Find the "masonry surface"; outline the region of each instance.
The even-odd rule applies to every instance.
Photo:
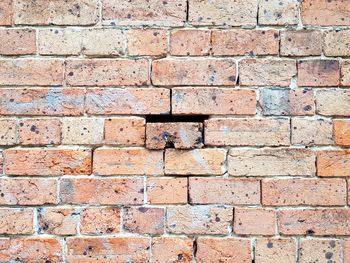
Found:
[[[347,0],[34,0],[0,0],[0,263],[88,263],[92,262],[141,263],[195,262],[258,263],[350,263],[350,197],[350,4]]]

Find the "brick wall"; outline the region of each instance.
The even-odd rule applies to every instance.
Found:
[[[348,180],[350,176],[350,19],[350,4],[347,0],[66,0],[1,0],[0,8],[0,262],[48,263],[65,262],[158,262],[305,263],[309,262],[350,263],[350,217]]]

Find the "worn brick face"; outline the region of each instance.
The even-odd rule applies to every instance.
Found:
[[[29,234],[34,234],[34,214],[33,209],[25,208],[1,208],[0,211],[1,218],[0,221],[0,233],[3,235]]]
[[[281,40],[280,49],[281,55],[288,56],[316,56],[322,54],[322,44],[323,40],[322,36],[322,32],[317,30],[287,30],[281,32]]]
[[[97,207],[93,208],[87,208],[83,209],[80,213],[80,233],[90,235],[112,234],[119,233],[120,229],[120,209],[111,207],[105,207],[101,208]]]
[[[298,16],[300,2],[297,0],[286,0],[282,1],[276,0],[270,0],[266,1],[259,1],[259,8],[258,21],[259,25],[294,25],[298,24],[299,14]]]
[[[334,123],[334,130],[335,142],[337,145],[346,146],[350,146],[350,121],[346,120],[334,120],[333,125]]]
[[[5,29],[0,31],[0,37],[1,41],[0,52],[1,55],[21,55],[36,54],[36,32],[31,29]]]
[[[328,239],[324,239],[312,240],[302,239],[300,247],[300,263],[304,263],[312,261],[321,261],[325,259],[329,261],[337,262],[338,261],[342,262],[342,250],[343,242],[340,240]]]
[[[170,54],[178,56],[199,56],[208,55],[210,51],[211,32],[208,30],[197,30],[192,29],[188,30],[177,30],[171,32],[170,43]]]
[[[77,227],[79,218],[78,217],[78,213],[72,208],[46,208],[38,210],[39,232],[46,234],[63,235],[72,235],[77,234]]]
[[[296,262],[296,254],[295,252],[297,247],[296,243],[294,239],[278,238],[260,238],[256,240],[256,259],[255,257],[256,262],[261,263],[283,262],[288,263],[292,263]]]
[[[12,7],[13,5],[12,0],[5,0],[0,3],[0,25],[11,25],[13,13]]]
[[[148,199],[149,203],[154,204],[183,204],[187,203],[188,187],[187,178],[149,178],[147,181],[147,187]]]
[[[317,175],[320,176],[328,177],[339,176],[349,176],[350,170],[349,171],[350,165],[350,151],[348,150],[337,150],[333,151],[322,151],[318,152],[317,157]]]
[[[155,263],[170,262],[191,262],[193,258],[192,254],[193,246],[193,240],[190,238],[175,237],[177,238],[169,237],[157,237],[152,239],[152,257]]]

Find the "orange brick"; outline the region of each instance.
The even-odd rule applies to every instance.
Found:
[[[341,179],[331,179],[327,180],[315,179],[267,179],[262,181],[262,201],[263,205],[276,206],[317,205],[322,206],[342,205],[346,205],[347,201],[346,194],[346,181]]]
[[[12,0],[4,0],[0,2],[0,25],[11,25],[12,21],[13,11],[12,13],[13,8],[12,7],[13,5]]]
[[[61,202],[64,204],[82,204],[105,205],[130,204],[142,204],[144,199],[144,184],[142,179],[112,178],[105,179],[93,178],[79,178],[75,179],[69,178],[65,178],[61,180],[60,189]]]
[[[193,258],[192,256],[193,252],[193,239],[189,238],[181,237],[156,237],[152,239],[152,262],[158,263],[169,262],[191,262]]]
[[[280,51],[281,55],[286,56],[320,56],[322,53],[322,43],[323,39],[322,32],[317,30],[286,30],[281,32],[281,47]]]
[[[236,234],[245,235],[272,235],[276,234],[276,227],[277,221],[276,214],[275,210],[268,209],[264,208],[234,208],[234,224],[233,229]]]
[[[146,55],[153,56],[161,56],[166,54],[167,50],[167,34],[166,30],[154,29],[130,29],[127,36],[128,38],[128,54],[131,56],[142,56]]]
[[[4,119],[0,119],[0,145],[13,145],[17,143],[18,139],[17,140],[18,134],[18,123],[16,119],[8,119],[2,118]]]
[[[276,262],[291,263],[295,263],[297,257],[296,252],[297,247],[295,239],[275,238],[271,238],[267,239],[263,238],[256,239],[255,250],[255,261],[258,263],[271,263]]]
[[[324,177],[343,176],[350,176],[350,150],[336,150],[332,151],[322,151],[318,152],[317,157],[317,175],[320,176]]]
[[[0,31],[0,55],[16,55],[35,54],[36,50],[36,34],[35,30],[31,29],[4,29]]]
[[[151,204],[183,204],[187,203],[187,178],[147,178],[147,190],[148,202]]]
[[[350,120],[333,120],[334,130],[335,142],[337,145],[346,146],[350,146]]]
[[[93,165],[95,173],[101,175],[163,175],[163,151],[151,151],[146,149],[140,148],[99,148],[94,151],[94,163]]]
[[[327,261],[328,262],[347,262],[343,260],[343,240],[317,239],[302,239],[300,245],[300,254],[299,261],[300,263],[317,262]]]
[[[171,55],[180,56],[204,56],[209,54],[210,50],[210,41],[211,33],[209,30],[189,29],[182,29],[176,30],[171,32],[170,43],[170,51]]]
[[[77,234],[77,230],[79,218],[79,214],[72,208],[45,208],[43,209],[39,209],[38,219],[39,227],[39,232],[44,234],[65,235],[73,235]]]
[[[21,208],[0,208],[0,235],[11,235],[30,234],[34,234],[34,216],[33,209]]]
[[[278,0],[271,0],[267,1],[260,1],[259,6],[258,21],[259,25],[294,25],[298,24],[299,18],[299,5],[300,5],[298,0],[286,0],[282,1]]]
[[[99,207],[92,207],[90,208],[86,208],[81,211],[80,216],[80,233],[89,235],[93,235],[114,234],[120,232],[120,208],[106,207],[101,208]]]
[[[350,107],[347,106],[350,104],[350,90],[340,90],[335,89],[331,90],[321,90],[317,92],[316,99],[316,113],[321,114],[319,115],[332,116],[336,115],[339,116],[350,116]]]
[[[350,30],[343,30],[339,31],[338,30],[334,31],[329,31],[325,33],[324,46],[324,52],[326,56],[350,56],[349,46],[350,44]]]
[[[350,86],[350,60],[343,60],[341,64],[341,77],[340,82],[341,80],[341,86]]]

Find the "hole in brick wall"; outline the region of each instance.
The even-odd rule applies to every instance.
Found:
[[[209,115],[186,115],[182,116],[178,115],[146,115],[146,122],[149,123],[157,123],[176,122],[203,122],[209,118]]]

